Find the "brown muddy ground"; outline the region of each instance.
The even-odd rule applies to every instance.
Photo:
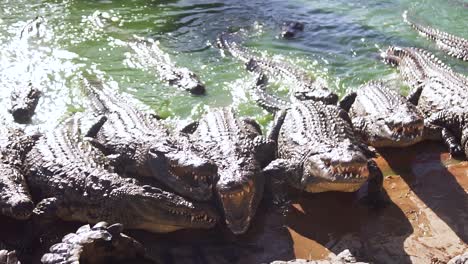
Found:
[[[211,230],[189,231],[180,231],[163,235],[156,235],[135,231],[128,232],[147,246],[148,253],[161,263],[266,263],[275,260],[288,260],[296,258],[311,259],[320,259],[347,249],[357,256],[358,260],[376,263],[445,263],[452,257],[468,250],[468,163],[451,159],[440,144],[425,142],[416,146],[404,149],[390,149],[380,150],[381,156],[377,160],[385,175],[384,187],[389,204],[381,210],[371,211],[357,202],[357,194],[347,193],[297,194],[294,198],[294,206],[286,216],[279,215],[264,205],[260,208],[251,228],[247,234],[236,237],[221,227]],[[29,233],[27,225],[14,226],[12,221],[0,219],[0,238],[8,237],[8,241],[15,241],[20,234]],[[67,230],[74,231],[79,224],[67,225]],[[36,259],[33,263],[37,263],[40,254],[35,252]],[[28,244],[24,241],[18,244]]]

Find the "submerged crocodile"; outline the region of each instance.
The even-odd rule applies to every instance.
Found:
[[[219,180],[216,185],[216,194],[223,208],[227,225],[233,233],[238,234],[246,232],[262,197],[264,185],[264,177],[260,169],[273,159],[274,151],[274,142],[268,142],[262,137],[260,127],[254,120],[245,118],[241,119],[237,117],[232,108],[223,108],[209,111],[197,124],[192,136],[192,140],[200,149],[204,149],[207,156],[214,161],[218,167]],[[196,126],[190,125],[191,130]]]
[[[138,109],[136,104],[129,98],[119,95],[113,90],[99,82],[83,81],[90,96],[92,109],[99,114],[107,116],[107,121],[91,142],[105,154],[113,158],[112,164],[118,173],[128,173],[146,177],[153,177],[180,194],[198,200],[209,200],[212,194],[212,184],[215,180],[217,169],[215,164],[202,156],[185,138],[171,134],[165,126],[155,117]]]
[[[315,80],[299,67],[296,67],[285,62],[278,62],[270,59],[266,59],[258,56],[241,46],[238,42],[234,41],[238,36],[232,33],[221,33],[217,39],[217,46],[227,51],[236,58],[246,63],[248,71],[263,72],[271,78],[279,78],[288,80],[294,84],[291,90],[291,94],[295,97],[302,99],[307,99],[323,101],[328,104],[336,104],[338,100],[338,96],[327,88],[323,80],[319,79]]]
[[[9,111],[13,116],[15,121],[19,123],[26,123],[30,121],[32,116],[33,116],[38,103],[41,96],[41,92],[30,83],[26,88],[16,90],[12,93],[11,100],[11,106]]]
[[[30,195],[28,187],[22,171],[22,167],[25,154],[31,149],[37,139],[37,136],[27,136],[21,131],[17,129],[9,129],[4,124],[0,126],[0,212],[2,214],[16,219],[23,220],[29,218],[34,208],[34,204]]]
[[[423,26],[416,23],[408,19],[407,14],[407,10],[403,14],[404,21],[416,30],[422,35],[436,42],[437,47],[446,52],[451,56],[468,62],[468,40],[439,30],[428,26]]]
[[[144,261],[145,257],[144,247],[139,242],[128,236],[122,233],[124,227],[120,224],[109,225],[104,222],[100,222],[92,227],[89,225],[85,225],[79,228],[75,233],[71,233],[64,236],[61,242],[52,246],[49,253],[44,254],[41,259],[42,264],[75,263],[134,263],[138,260]]]
[[[79,128],[83,126],[78,115],[74,115],[54,130],[47,133],[41,137],[33,148],[27,155],[25,162],[25,168],[28,172],[27,179],[33,197],[39,201],[34,211],[38,223],[47,223],[48,219],[58,218],[65,221],[76,221],[90,223],[105,221],[111,223],[122,223],[127,229],[141,229],[152,232],[168,232],[185,228],[209,228],[215,225],[217,216],[211,207],[204,204],[191,202],[179,196],[149,185],[144,185],[135,179],[122,177],[105,169],[98,152],[93,149],[86,141],[78,141],[82,135]],[[106,120],[102,117],[96,124],[92,126],[88,133],[95,133]]]
[[[417,143],[422,140],[424,125],[424,121],[422,116],[418,109],[397,92],[389,88],[382,81],[372,81],[360,87],[355,91],[346,96],[340,103],[341,107],[348,112],[351,118],[355,132],[360,135],[366,143],[375,147],[405,147]]]
[[[149,67],[156,70],[162,80],[167,82],[171,85],[183,90],[188,91],[193,94],[200,95],[205,94],[205,85],[200,80],[198,76],[187,68],[176,66],[170,59],[166,53],[165,53],[159,48],[158,43],[152,40],[143,40],[141,39],[128,44],[136,54],[136,59],[137,63],[145,67]]]
[[[281,37],[286,39],[290,39],[295,37],[298,32],[302,32],[304,29],[304,23],[300,22],[284,22],[282,26]]]
[[[374,205],[380,203],[383,180],[383,176],[376,164],[371,158],[373,154],[354,132],[350,119],[347,113],[339,107],[334,105],[327,105],[319,101],[304,101],[296,100],[286,109],[281,108],[284,104],[273,95],[261,97],[269,100],[261,103],[270,105],[267,109],[283,109],[277,113],[274,127],[269,137],[277,142],[277,159],[271,162],[264,170],[265,176],[272,179],[272,186],[276,201],[280,203],[284,202],[284,181],[296,188],[314,193],[332,191],[353,192],[359,189],[364,183],[368,181],[368,193],[365,199]],[[263,87],[259,87],[257,93],[265,92]]]
[[[438,140],[442,139],[448,147],[452,155],[462,155],[467,146],[462,147],[460,135],[464,132],[458,130],[454,131],[455,127],[451,126],[451,122],[455,121],[448,117],[438,116],[439,111],[449,110],[455,107],[462,107],[466,112],[466,105],[468,101],[468,78],[455,72],[429,52],[421,49],[413,48],[389,47],[382,55],[385,61],[398,67],[403,78],[412,89],[408,98],[411,103],[415,104],[425,117],[425,127],[424,138],[431,140]],[[433,123],[438,119],[437,126]]]

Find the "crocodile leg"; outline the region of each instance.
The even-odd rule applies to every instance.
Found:
[[[89,129],[85,135],[85,137],[97,138],[96,137],[98,133],[101,129],[104,124],[107,120],[107,117],[102,115],[98,117],[97,117],[96,121]]]
[[[292,176],[297,172],[296,167],[287,160],[281,159],[277,159],[272,161],[268,166],[264,168],[263,172],[265,176],[266,182],[266,189],[270,194],[272,198],[273,203],[283,214],[287,213],[289,207],[291,202],[288,196],[287,189],[287,179]]]
[[[367,188],[367,192],[365,197],[360,199],[371,208],[378,208],[384,206],[386,202],[382,195],[383,189],[383,174],[380,169],[377,165],[375,161],[371,160],[368,162],[369,178]]]
[[[254,144],[255,156],[258,161],[259,161],[262,168],[268,165],[272,160],[276,158],[275,152],[276,148],[276,142],[270,139],[266,139],[262,136],[257,136],[254,140]]]
[[[352,92],[343,97],[343,99],[339,102],[339,106],[344,110],[347,112],[349,111],[357,96],[357,94],[356,92]]]
[[[199,122],[195,121],[193,122],[192,122],[183,127],[180,131],[180,132],[188,134],[192,134],[197,128],[199,124]]]
[[[443,140],[443,141],[448,148],[451,155],[454,156],[463,156],[463,150],[459,139],[448,129],[443,127],[441,135]]]
[[[421,86],[420,86],[416,88],[411,90],[407,97],[407,99],[411,104],[416,105],[417,105],[421,94],[423,89],[421,84]]]
[[[463,149],[461,145],[461,138],[456,136],[456,134],[460,135],[462,131],[462,124],[464,121],[464,116],[463,112],[459,112],[451,110],[443,110],[431,116],[427,121],[430,124],[442,127],[441,128],[441,136],[443,141],[448,148],[451,155],[456,156],[463,156]]]
[[[277,142],[281,127],[283,125],[287,112],[287,110],[281,110],[281,111],[276,113],[275,118],[273,125],[273,126],[268,137],[269,139],[274,141]]]

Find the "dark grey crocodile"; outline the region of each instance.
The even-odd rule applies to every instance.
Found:
[[[135,179],[122,177],[105,169],[98,152],[93,149],[87,142],[78,140],[82,135],[79,129],[82,125],[79,117],[75,115],[58,127],[42,136],[33,148],[27,155],[25,162],[25,168],[28,172],[27,180],[33,197],[39,201],[34,211],[38,223],[47,223],[48,219],[58,218],[65,221],[76,221],[90,223],[105,221],[111,223],[122,223],[126,228],[146,230],[152,232],[168,232],[185,228],[209,228],[214,226],[218,216],[209,206],[199,203],[194,203],[174,194],[149,185],[144,185]],[[106,119],[102,118],[87,133],[95,133]]]
[[[233,33],[221,33],[217,39],[217,46],[227,51],[236,58],[246,63],[248,70],[257,72],[261,71],[268,75],[269,78],[275,79],[286,79],[294,84],[291,90],[291,95],[298,98],[303,99],[319,100],[329,104],[336,104],[338,100],[338,96],[327,88],[323,80],[319,79],[315,80],[299,67],[296,67],[285,62],[279,62],[269,59],[263,58],[254,54],[244,47],[243,47],[235,40],[240,37]]]
[[[130,42],[129,45],[136,54],[136,62],[146,68],[147,67],[155,70],[163,81],[167,82],[171,85],[183,90],[188,91],[193,94],[200,95],[205,94],[205,85],[200,80],[198,76],[187,68],[177,66],[170,60],[169,56],[160,49],[157,42],[150,40],[143,40],[141,39],[134,42]]]
[[[15,251],[1,250],[0,251],[0,264],[21,264],[21,262],[19,261]]]
[[[444,110],[449,110],[457,106],[464,107],[468,101],[468,78],[454,71],[435,57],[435,56],[427,51],[421,49],[413,48],[389,47],[382,55],[385,61],[398,67],[403,78],[412,89],[408,98],[423,114],[425,118],[425,127],[424,138],[432,140],[443,140],[453,155],[463,155],[463,148],[460,144],[461,138],[455,134],[461,135],[461,131],[453,131],[449,129],[450,123],[443,123],[439,122],[437,127],[431,122],[436,119],[435,114]]]
[[[4,124],[0,126],[0,190],[0,212],[4,215],[17,219],[23,220],[29,218],[34,208],[34,204],[30,195],[28,187],[22,171],[23,160],[26,153],[31,149],[35,142],[38,136],[27,136],[20,130],[7,128]]]
[[[445,32],[439,30],[431,27],[427,26],[420,25],[408,19],[407,14],[407,10],[403,14],[403,20],[416,30],[422,35],[434,41],[439,48],[444,51],[451,56],[468,62],[468,40]]]
[[[396,91],[387,87],[382,81],[372,81],[359,87],[356,91],[349,94],[340,102],[340,106],[350,114],[355,132],[357,132],[366,143],[375,147],[405,147],[417,143],[422,140],[424,125],[424,121],[422,115],[416,107],[410,103]]]
[[[13,92],[11,98],[11,106],[9,111],[13,116],[15,121],[19,123],[26,123],[30,121],[32,116],[33,116],[38,103],[41,96],[41,92],[35,87],[30,83],[29,83],[27,87],[21,87],[21,89],[18,89]]]
[[[219,179],[216,185],[216,193],[224,212],[227,225],[234,234],[241,234],[246,232],[262,197],[264,185],[264,177],[261,170],[274,156],[274,142],[268,142],[262,137],[259,125],[253,119],[239,119],[232,108],[212,109],[197,123],[197,127],[191,138],[198,148],[205,150],[205,155],[217,163]],[[193,129],[193,125],[188,127]]]
[[[262,104],[268,104],[270,109],[282,109],[276,117],[275,124],[269,137],[277,142],[277,159],[273,161],[264,169],[264,173],[271,179],[276,202],[284,202],[282,195],[285,181],[296,188],[315,193],[329,191],[353,192],[359,189],[364,183],[368,181],[368,196],[364,199],[376,206],[381,200],[381,193],[383,181],[383,176],[376,164],[371,158],[373,154],[354,132],[350,119],[347,113],[339,107],[334,105],[327,105],[319,101],[305,101],[295,100],[285,109],[281,108],[284,104],[273,95],[261,97],[269,99]],[[260,86],[258,93],[264,92]]]
[[[180,194],[198,200],[208,200],[212,194],[212,185],[217,174],[217,169],[215,164],[202,156],[184,137],[179,137],[170,133],[166,127],[157,118],[137,109],[136,105],[130,98],[119,95],[113,90],[99,82],[91,82],[84,80],[85,86],[89,93],[93,109],[99,114],[106,115],[109,119],[91,142],[106,154],[112,156],[114,160],[112,164],[116,167],[117,172],[135,174],[145,177],[154,177],[159,181]]]
[[[295,37],[296,36],[298,32],[302,32],[304,29],[304,23],[300,22],[284,22],[282,26],[281,37],[286,39],[290,39]]]
[[[124,227],[120,224],[109,225],[104,222],[100,222],[92,227],[89,225],[85,225],[79,228],[75,233],[71,233],[64,236],[61,242],[52,246],[48,253],[44,254],[40,261],[44,264],[73,263],[137,263],[142,263],[145,258],[144,248],[139,242],[128,236],[122,233]]]

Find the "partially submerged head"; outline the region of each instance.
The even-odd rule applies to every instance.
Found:
[[[294,96],[301,100],[307,100],[320,101],[326,104],[336,104],[338,101],[338,95],[328,89],[326,82],[322,78],[318,78],[306,86],[304,90],[298,90],[294,91]]]
[[[300,186],[305,190],[309,192],[323,192],[330,191],[353,192],[360,188],[367,180],[369,176],[369,172],[367,164],[368,160],[362,150],[346,141],[339,142],[337,147],[330,148],[328,152],[315,153],[311,154],[303,163],[303,172]]]
[[[397,66],[400,64],[402,58],[408,55],[408,51],[407,49],[395,46],[390,46],[388,49],[380,54],[381,58],[387,63]]]
[[[201,81],[197,75],[188,69],[186,68],[178,68],[176,72],[177,76],[178,77],[170,81],[170,83],[178,86],[193,94],[197,95],[201,95],[205,94],[205,86]]]
[[[246,168],[239,168],[235,169],[229,168],[230,169],[220,170],[220,179],[216,186],[216,191],[220,202],[223,208],[226,223],[229,229],[235,234],[240,234],[245,233],[248,229],[251,221],[254,216],[263,193],[264,183],[264,177],[260,170],[250,170]]]
[[[152,232],[163,233],[188,228],[212,228],[216,223],[218,216],[213,208],[206,204],[189,201],[173,193],[167,192],[155,187],[147,185],[141,186],[130,184],[112,190],[111,195],[106,199],[118,199],[120,206],[119,208],[115,208],[112,216],[116,222],[120,222],[128,228],[135,229],[141,229]],[[107,219],[102,219],[111,222]]]
[[[0,163],[0,212],[4,215],[20,220],[24,220],[29,218],[34,208],[34,204],[31,197],[25,180],[22,174],[13,166]]]
[[[188,145],[183,148],[178,148],[171,144],[165,144],[157,143],[150,148],[147,154],[148,155],[147,164],[153,176],[161,182],[171,188],[176,192],[183,196],[197,200],[207,200],[211,198],[212,192],[212,184],[216,181],[217,173],[217,166],[211,161],[201,156],[201,154],[194,150]]]
[[[294,38],[298,32],[302,32],[304,29],[304,23],[300,22],[284,22],[282,26],[281,37],[287,39]]]

